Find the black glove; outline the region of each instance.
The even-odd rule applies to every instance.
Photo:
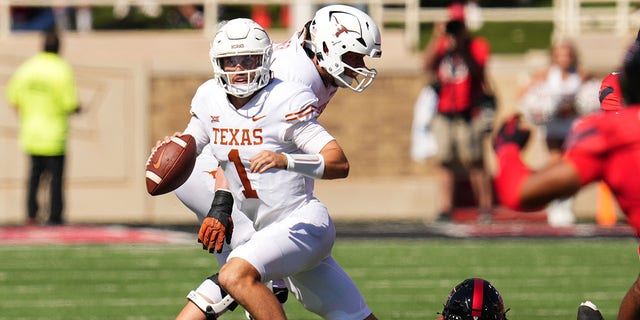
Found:
[[[227,244],[230,244],[232,234],[234,225],[231,216],[233,202],[233,198],[230,192],[225,190],[216,190],[214,198],[211,208],[207,216],[204,220],[199,231],[198,238],[198,242],[203,243],[203,249],[207,250],[211,253],[215,252],[220,253],[223,247],[225,239]]]
[[[493,141],[493,146],[496,153],[501,147],[511,144],[516,144],[519,148],[523,148],[526,144],[530,136],[530,130],[521,128],[520,123],[521,119],[519,114],[515,114],[504,123],[503,123]]]

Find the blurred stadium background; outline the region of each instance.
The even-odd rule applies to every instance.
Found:
[[[144,16],[138,6],[150,2],[91,0],[46,1],[42,0],[4,0],[0,4],[0,91],[19,63],[39,50],[39,35],[34,32],[11,31],[9,12],[12,6],[78,5],[90,7],[93,13],[93,29],[79,31],[72,28],[63,34],[63,55],[75,66],[84,113],[73,119],[66,173],[66,216],[69,223],[186,224],[196,222],[192,215],[171,195],[152,197],[145,192],[143,168],[148,152],[156,140],[183,128],[187,119],[190,100],[198,85],[211,75],[207,54],[212,29],[216,20],[251,14],[258,1],[201,1],[155,0],[162,10],[157,17]],[[438,194],[432,173],[433,164],[412,162],[409,155],[410,130],[415,99],[427,80],[421,72],[421,51],[430,35],[433,22],[447,19],[445,1],[385,0],[381,1],[349,1],[345,3],[364,6],[383,27],[383,58],[370,62],[380,73],[367,94],[339,91],[320,121],[342,142],[352,164],[351,177],[342,181],[318,181],[316,194],[328,205],[336,219],[350,220],[373,219],[413,219],[429,221],[435,216],[435,204]],[[580,0],[481,1],[483,26],[475,32],[488,38],[493,49],[489,73],[497,93],[499,105],[498,119],[515,109],[515,88],[524,76],[546,64],[550,40],[557,35],[576,38],[584,66],[594,74],[603,75],[615,69],[624,48],[636,34],[638,23],[637,1],[622,0],[594,1]],[[0,224],[17,224],[23,222],[26,166],[27,159],[17,146],[17,116],[7,105],[5,99],[0,99]],[[265,5],[274,22],[269,31],[275,41],[285,40],[308,19],[315,6],[323,5],[324,1],[277,1],[258,2]],[[176,18],[176,5],[191,3],[204,6],[205,23],[202,29],[194,29]],[[589,188],[578,197],[576,212],[579,218],[592,218],[595,210],[593,191]],[[545,150],[535,145],[528,149],[527,157],[533,165],[544,162]],[[114,6],[131,4],[129,15],[121,19],[114,18]],[[283,5],[289,5],[291,18],[287,28],[278,15]],[[488,167],[493,165],[489,154]]]

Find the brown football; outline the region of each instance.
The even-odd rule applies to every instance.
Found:
[[[190,135],[186,134],[184,135],[171,137],[170,141],[163,143],[154,149],[148,159],[146,165],[146,185],[148,193],[154,196],[164,194],[173,191],[183,184],[189,177],[194,167],[196,159],[196,144],[195,139]]]

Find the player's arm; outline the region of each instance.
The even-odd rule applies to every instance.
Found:
[[[519,116],[514,116],[503,124],[493,142],[497,157],[498,172],[495,179],[496,190],[501,201],[505,206],[517,210],[537,210],[549,203],[553,199],[566,197],[578,191],[581,185],[577,170],[571,162],[565,159],[536,172],[531,171],[523,162],[520,156],[521,149],[527,142],[530,134],[529,130],[521,128]]]
[[[620,305],[618,315],[618,319],[638,319],[640,316],[640,275],[631,287],[627,292],[624,297]]]
[[[332,179],[345,178],[349,172],[349,164],[343,150],[334,138],[314,118],[309,121],[300,122],[289,128],[285,134],[285,140],[293,142],[297,147],[299,151],[292,153],[278,153],[271,151],[262,151],[250,159],[250,171],[261,173],[273,168],[286,170],[296,172],[317,179]]]
[[[332,140],[323,147],[319,154],[324,158],[325,166],[323,175],[321,179],[338,179],[347,177],[350,169],[349,163],[343,149],[341,147],[336,140]]]
[[[532,210],[546,205],[550,202],[555,199],[568,197],[576,193],[581,188],[579,177],[575,168],[568,160],[564,159],[556,163],[532,174],[524,181],[520,193],[520,203],[523,209]]]
[[[229,190],[229,186],[222,169],[216,170],[216,189],[210,210],[201,225],[198,236],[198,242],[203,243],[203,249],[207,250],[211,253],[215,252],[220,253],[224,245],[224,241],[230,245],[234,225],[231,215],[234,202],[232,194]]]
[[[250,160],[250,168],[251,172],[263,173],[271,168],[293,171],[318,179],[337,179],[347,177],[349,172],[349,164],[343,150],[335,139],[325,145],[319,153],[313,154],[301,154],[278,153],[266,150],[260,152]]]

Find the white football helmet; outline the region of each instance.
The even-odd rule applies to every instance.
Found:
[[[214,78],[221,87],[228,93],[237,97],[247,97],[268,84],[271,78],[270,69],[272,49],[272,44],[270,39],[265,30],[258,24],[251,19],[241,18],[221,22],[212,42],[209,53],[210,60],[213,66],[214,74]],[[255,69],[251,69],[239,71],[224,71],[223,58],[235,56],[260,56],[258,65]],[[230,76],[236,74],[247,74],[247,84],[232,84],[230,81]]]
[[[350,52],[358,53],[375,58],[381,57],[381,35],[378,27],[371,17],[356,8],[344,5],[329,5],[317,11],[309,26],[310,40],[305,42],[306,46],[314,52],[320,65],[336,79],[336,84],[341,87],[348,87],[357,92],[361,92],[371,84],[377,74],[376,70],[364,67],[354,67],[347,64],[342,61],[343,54]],[[349,76],[344,73],[346,69],[354,71],[354,76]]]

